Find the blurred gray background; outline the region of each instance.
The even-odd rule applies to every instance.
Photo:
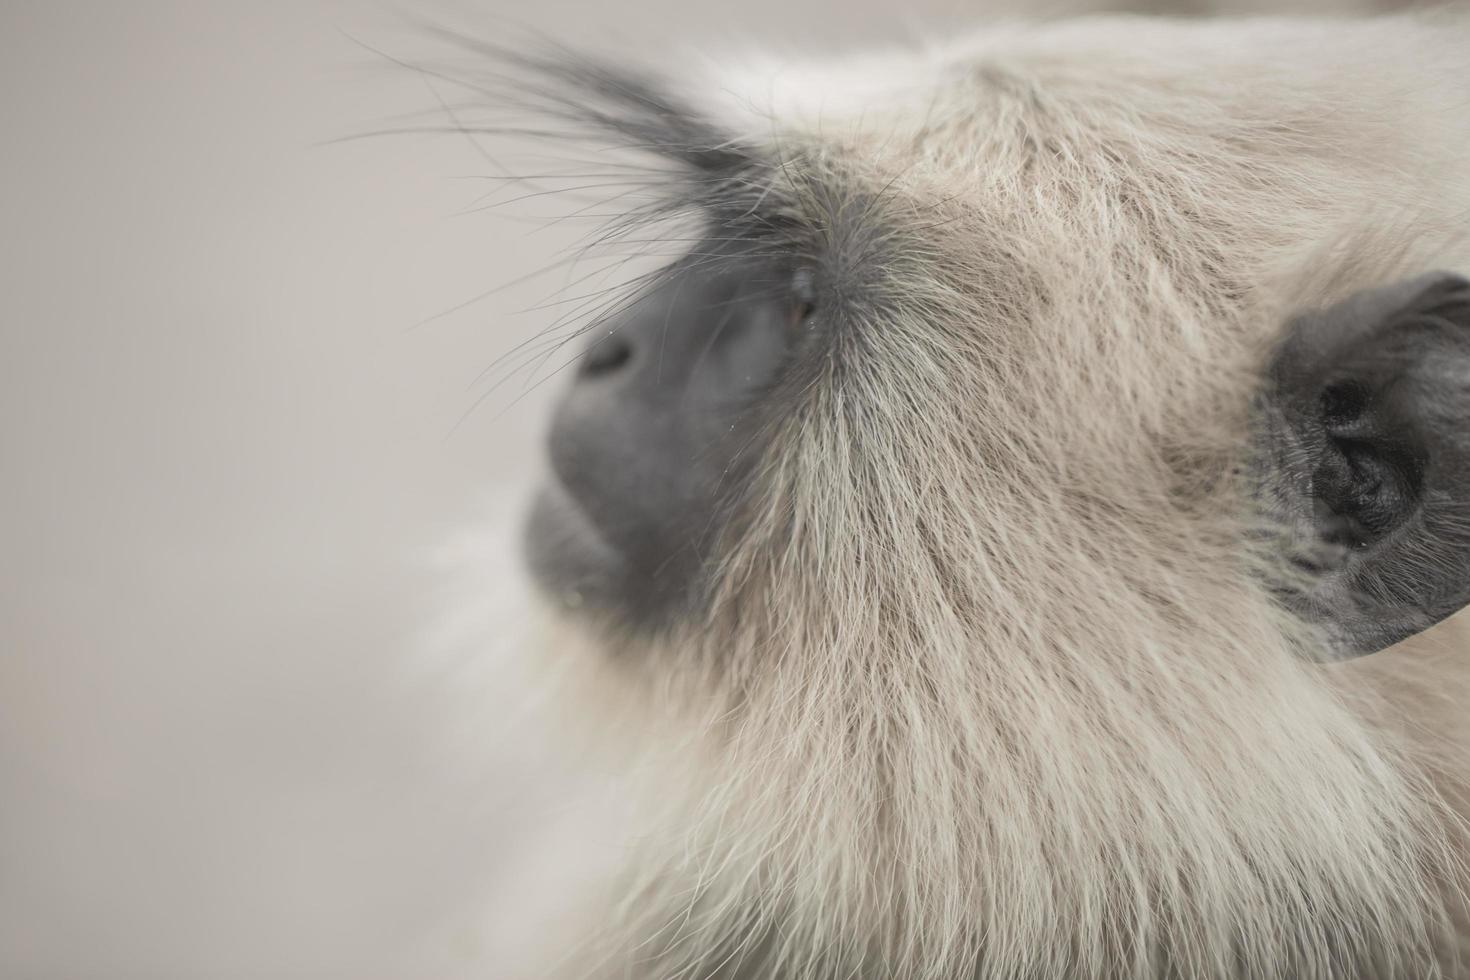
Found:
[[[444,702],[410,657],[440,594],[424,556],[486,513],[512,514],[539,464],[535,446],[551,385],[508,384],[475,409],[480,371],[555,317],[560,273],[534,277],[587,229],[537,219],[559,213],[552,201],[481,210],[492,161],[516,147],[443,135],[333,141],[397,124],[437,103],[424,79],[368,51],[414,59],[425,47],[398,7],[327,0],[295,3],[5,2],[0,5],[0,646],[0,978],[507,977],[529,973],[505,909],[555,907],[559,882],[537,882],[524,857],[562,810],[564,788],[531,746],[509,738],[467,756],[454,748]],[[431,15],[491,39],[529,29],[596,50],[664,60],[672,45],[715,53],[734,44],[764,43],[795,55],[945,30],[974,20],[980,5],[946,0],[757,0],[434,4]]]

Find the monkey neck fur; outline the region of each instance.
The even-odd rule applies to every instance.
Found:
[[[1455,938],[1446,894],[1460,865],[1437,773],[1464,774],[1464,737],[1445,726],[1438,756],[1403,728],[1404,698],[1441,706],[1444,650],[1369,666],[1393,679],[1303,662],[1281,613],[1249,585],[1230,535],[1195,511],[1154,511],[1152,520],[1175,531],[1142,548],[1119,513],[1101,522],[1096,494],[1069,504],[1093,515],[1085,542],[1051,501],[987,486],[985,517],[952,513],[977,487],[938,479],[908,514],[867,506],[816,512],[744,529],[750,546],[729,577],[742,584],[693,635],[594,654],[582,667],[598,705],[620,704],[642,732],[629,779],[647,805],[598,957],[640,976],[823,977],[1434,977]],[[925,556],[899,565],[851,551],[855,542],[880,553]]]

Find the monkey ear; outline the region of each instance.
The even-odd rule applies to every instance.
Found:
[[[1342,658],[1375,652],[1430,626],[1470,603],[1470,280],[1444,273],[1436,273],[1386,287],[1364,291],[1333,307],[1296,317],[1271,363],[1261,416],[1262,503],[1287,526],[1291,561],[1303,574],[1282,591],[1290,607],[1326,628]]]

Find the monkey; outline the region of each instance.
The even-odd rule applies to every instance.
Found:
[[[1470,600],[1470,28],[1460,14],[1426,12],[1346,19],[1179,20],[1124,15],[993,25],[943,43],[809,64],[759,58],[651,71],[578,56],[497,52],[529,77],[530,102],[569,133],[636,156],[638,197],[611,233],[636,231],[684,253],[586,324],[547,438],[548,467],[525,524],[524,551],[542,617],[541,654],[573,676],[562,708],[629,735],[623,789],[637,804],[623,860],[567,948],[567,977],[944,979],[1470,977],[1470,623],[1454,614]]]

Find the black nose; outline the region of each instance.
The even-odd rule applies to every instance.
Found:
[[[584,377],[597,377],[609,374],[627,366],[632,359],[632,346],[628,338],[613,331],[591,343],[582,357],[579,374]]]
[[[630,446],[656,434],[666,442],[671,435],[697,437],[714,430],[715,417],[733,405],[746,403],[773,379],[787,359],[798,320],[810,305],[802,288],[803,280],[789,268],[770,261],[736,257],[712,264],[702,255],[702,261],[686,260],[660,276],[658,283],[592,326],[562,413],[580,420],[560,427],[570,431],[552,437],[578,440],[578,430],[596,431],[598,440]]]
[[[565,495],[600,539],[597,544],[615,551],[625,587],[650,593],[682,589],[702,562],[705,542],[718,525],[716,509],[739,481],[740,464],[754,453],[751,427],[792,356],[799,320],[808,301],[792,268],[764,259],[730,257],[712,264],[708,257],[715,246],[669,269],[653,287],[597,326],[555,417],[549,442],[552,467]]]
[[[798,320],[809,303],[798,294],[798,279],[790,270],[754,260],[729,260],[713,270],[692,262],[667,274],[656,288],[647,291],[616,314],[597,323],[579,361],[568,404],[594,402],[597,426],[645,437],[651,429],[663,429],[656,416],[675,412],[687,418],[690,429],[701,429],[704,409],[715,403],[725,406],[742,401],[769,382],[785,361]]]

